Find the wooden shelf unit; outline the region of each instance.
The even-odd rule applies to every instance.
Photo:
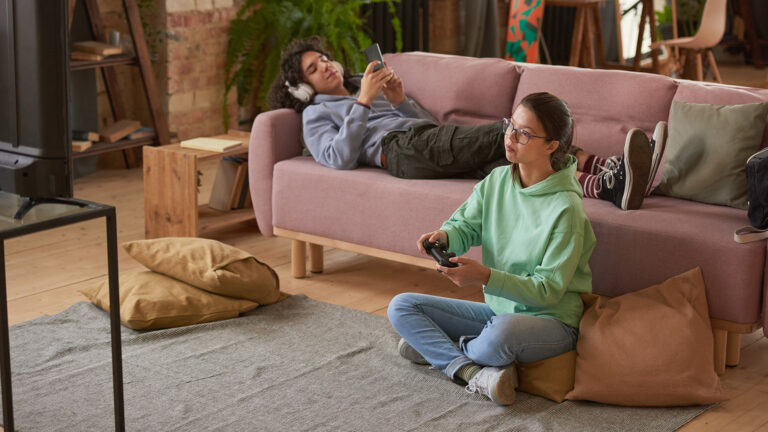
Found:
[[[154,137],[147,139],[124,140],[114,143],[94,143],[93,147],[83,152],[73,153],[73,159],[123,149],[128,167],[138,166],[137,155],[128,150],[147,145],[166,145],[170,143],[170,134],[166,117],[161,105],[158,87],[156,82],[136,0],[122,0],[123,6],[133,42],[135,56],[124,54],[110,56],[98,61],[86,60],[70,60],[70,71],[98,68],[101,70],[111,107],[114,121],[122,120],[128,118],[122,99],[114,66],[133,65],[138,66],[155,133]],[[90,25],[92,40],[107,43],[107,37],[97,0],[83,0]],[[75,5],[78,0],[68,0],[70,27],[71,28]]]
[[[143,147],[143,155],[145,222],[145,238],[172,237],[196,237],[213,230],[229,225],[254,219],[254,213],[252,208],[237,209],[224,212],[211,209],[206,204],[198,205],[198,162],[235,155],[247,156],[249,137],[247,132],[231,131],[226,135],[217,136],[213,138],[243,140],[243,146],[224,152],[213,152],[183,148],[178,144],[154,147],[150,146]]]

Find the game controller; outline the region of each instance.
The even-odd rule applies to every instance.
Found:
[[[436,262],[442,266],[447,267],[458,267],[458,264],[450,261],[448,259],[457,256],[451,252],[447,252],[447,247],[438,241],[434,243],[430,243],[428,239],[425,239],[422,244],[425,250],[434,258]]]

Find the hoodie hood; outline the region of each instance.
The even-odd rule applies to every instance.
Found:
[[[552,194],[560,192],[574,192],[579,198],[583,198],[583,191],[581,186],[575,176],[577,168],[577,161],[576,157],[572,155],[568,155],[568,161],[565,167],[551,175],[546,179],[526,188],[522,187],[519,175],[519,170],[514,169],[514,164],[511,168],[513,171],[515,185],[519,188],[520,193],[529,196],[539,196]]]

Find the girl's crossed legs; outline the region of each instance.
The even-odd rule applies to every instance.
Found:
[[[481,366],[506,366],[516,361],[531,362],[555,356],[576,348],[578,330],[555,319],[521,314],[511,314],[495,315],[489,306],[484,303],[411,293],[398,294],[390,303],[387,314],[393,326],[402,337],[431,364],[454,380],[456,372],[463,366],[474,363]]]

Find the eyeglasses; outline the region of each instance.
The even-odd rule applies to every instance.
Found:
[[[527,145],[531,138],[541,138],[547,141],[551,141],[554,139],[549,137],[544,136],[540,136],[534,135],[528,132],[514,127],[509,119],[505,118],[503,120],[503,132],[507,135],[513,134],[516,141],[521,145]]]

